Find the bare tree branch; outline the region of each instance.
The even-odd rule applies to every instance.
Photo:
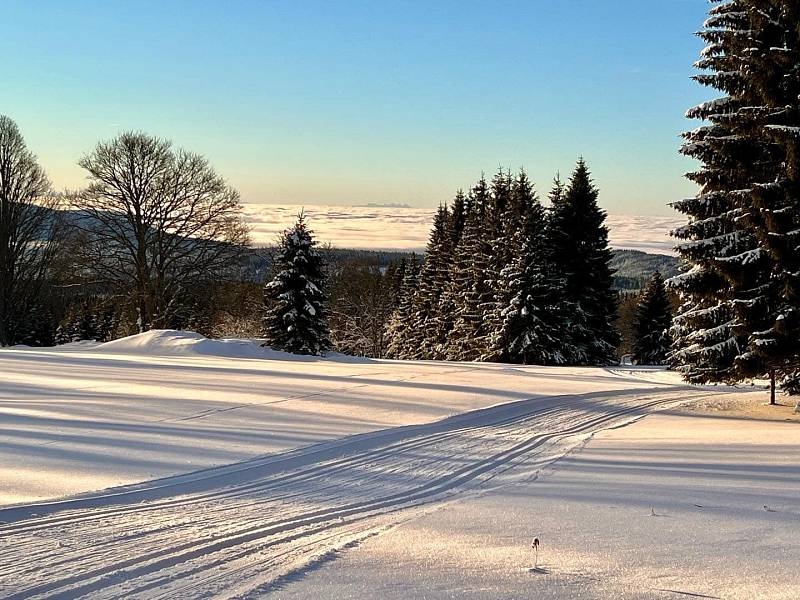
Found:
[[[71,197],[71,203],[80,215],[77,227],[87,235],[86,258],[91,259],[95,275],[119,287],[133,291],[138,313],[140,331],[167,326],[183,291],[199,281],[223,279],[237,267],[244,250],[249,244],[249,233],[240,216],[241,208],[239,196],[213,169],[204,157],[180,149],[174,150],[171,142],[141,133],[127,132],[108,142],[102,142],[78,163],[89,173],[90,186]]]
[[[59,213],[55,210],[58,206],[59,198],[51,192],[51,185],[44,171],[38,164],[35,156],[29,151],[17,126],[10,118],[0,115],[0,346],[14,343],[19,334],[19,329],[38,300],[55,251],[60,225]]]

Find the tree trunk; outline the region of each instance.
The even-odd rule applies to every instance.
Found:
[[[0,290],[0,347],[11,345],[10,332],[8,326],[9,320],[9,302],[6,301],[6,288]],[[6,285],[4,278],[0,280],[0,285]]]
[[[770,405],[776,405],[776,373],[773,368],[770,372]]]

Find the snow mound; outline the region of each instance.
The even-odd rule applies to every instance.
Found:
[[[93,350],[104,353],[108,352],[128,354],[141,354],[165,356],[210,356],[245,359],[285,358],[290,355],[262,347],[259,340],[241,339],[209,339],[196,332],[171,330],[152,330],[147,332],[130,336],[95,346]]]
[[[70,342],[56,346],[61,351],[65,350],[84,351],[84,350],[96,348],[101,343],[96,341],[90,340],[82,340],[80,341]]]

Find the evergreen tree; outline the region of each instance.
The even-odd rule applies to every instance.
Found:
[[[681,152],[702,161],[703,167],[687,176],[701,187],[698,196],[673,204],[675,208],[689,217],[689,223],[673,234],[686,241],[677,247],[684,261],[684,273],[671,281],[683,301],[671,331],[676,341],[672,357],[673,365],[691,382],[734,381],[738,378],[735,365],[736,357],[746,350],[746,333],[741,331],[736,316],[736,302],[747,300],[742,294],[747,288],[736,268],[742,264],[742,256],[759,263],[763,258],[752,235],[746,230],[741,197],[748,198],[751,185],[756,176],[753,166],[763,163],[762,145],[742,120],[742,110],[751,103],[752,93],[742,76],[746,70],[749,22],[745,3],[738,0],[713,7],[704,30],[699,35],[708,43],[697,66],[708,71],[693,78],[700,83],[724,91],[725,96],[702,104],[688,111],[687,117],[705,120],[705,125],[683,135],[687,141]]]
[[[117,314],[114,305],[107,300],[94,296],[89,296],[72,304],[67,311],[66,315],[57,328],[53,335],[52,330],[49,336],[43,336],[59,344],[82,341],[90,341],[105,342],[113,339],[117,321]]]
[[[485,221],[489,208],[490,192],[483,176],[471,191],[469,203],[470,207],[454,264],[451,293],[455,307],[455,318],[453,328],[448,338],[446,354],[450,360],[477,361],[487,352],[491,342],[491,331],[484,310],[494,302],[494,293],[487,281],[492,248],[490,239],[485,233]]]
[[[485,234],[489,239],[489,249],[485,269],[483,273],[484,285],[489,292],[483,304],[479,307],[488,336],[487,342],[482,352],[481,360],[490,361],[508,361],[508,342],[504,335],[503,320],[503,311],[508,307],[509,293],[506,279],[507,271],[519,249],[521,222],[519,213],[512,209],[514,184],[510,172],[501,168],[492,180],[490,201],[485,222]]]
[[[461,242],[467,217],[471,209],[471,202],[460,189],[456,195],[449,211],[446,230],[447,236],[446,251],[442,253],[437,277],[437,281],[441,291],[438,310],[438,317],[432,334],[434,339],[431,358],[438,359],[447,359],[449,355],[449,340],[454,326],[456,314],[456,300],[460,295],[460,289],[452,282],[456,271],[456,259],[462,249]]]
[[[572,364],[602,365],[614,363],[619,336],[613,325],[616,314],[616,294],[612,287],[612,274],[609,264],[612,256],[608,244],[608,231],[604,224],[606,214],[597,205],[598,191],[593,184],[586,163],[580,159],[565,191],[558,185],[551,196],[552,203],[548,227],[548,244],[556,272],[563,276],[565,299],[573,304],[564,337],[564,360]]]
[[[274,279],[265,285],[264,294],[266,313],[264,320],[265,345],[269,345],[276,349],[298,354],[319,355],[330,349],[331,345],[327,320],[327,300],[323,258],[318,251],[312,233],[307,227],[305,216],[301,213],[296,224],[282,235],[274,265]]]
[[[397,307],[388,321],[386,332],[387,343],[386,348],[386,357],[392,359],[411,359],[415,350],[410,344],[411,331],[409,324],[414,318],[414,300],[418,287],[419,265],[415,254],[412,254],[405,264],[403,281],[401,287]]]
[[[441,300],[443,292],[442,279],[447,270],[447,258],[450,252],[448,230],[449,212],[446,206],[441,205],[436,214],[424,260],[421,266],[416,291],[412,299],[412,318],[406,325],[408,332],[406,336],[409,356],[419,359],[432,359],[440,343],[439,333],[442,328],[439,322],[442,318],[441,309]]]
[[[117,324],[117,313],[113,304],[108,302],[104,305],[98,306],[95,312],[95,329],[97,337],[97,341],[106,342],[114,339],[114,335]]]
[[[65,317],[59,325],[54,336],[57,344],[63,344],[82,341],[97,341],[94,313],[92,308],[90,299],[85,298],[79,302],[71,305]]]
[[[38,304],[32,308],[23,322],[23,333],[21,334],[19,342],[22,344],[35,347],[46,347],[54,345],[53,315],[49,309]]]
[[[660,365],[665,364],[671,341],[667,332],[672,322],[671,307],[663,278],[660,273],[656,271],[642,293],[637,307],[634,328],[634,341],[633,356],[636,364],[649,365]]]
[[[447,224],[447,228],[449,239],[449,246],[452,253],[460,242],[463,232],[466,220],[467,214],[470,208],[468,201],[462,190],[459,190],[454,199],[450,210]]]
[[[765,276],[751,302],[741,302],[736,305],[740,334],[748,336],[748,349],[737,357],[736,364],[740,377],[755,377],[768,374],[773,382],[771,400],[775,404],[775,380],[782,380],[785,390],[797,393],[797,376],[800,371],[800,232],[800,24],[800,5],[786,0],[751,2],[748,7],[749,29],[748,59],[753,66],[745,73],[749,83],[755,91],[742,116],[749,121],[752,136],[765,144],[762,176],[755,179],[744,220],[762,250],[762,258],[755,267]]]
[[[73,327],[73,341],[97,341],[97,335],[95,314],[89,299],[83,301],[78,311]]]
[[[797,226],[797,194],[788,175],[789,154],[782,152],[781,139],[792,138],[792,119],[797,117],[797,60],[784,62],[784,54],[791,54],[791,38],[797,39],[796,10],[789,3],[752,0],[730,0],[716,3],[700,35],[708,44],[696,66],[705,71],[694,79],[725,94],[690,110],[688,116],[706,121],[700,128],[686,134],[682,152],[701,161],[703,167],[687,176],[701,186],[699,196],[676,203],[675,208],[689,217],[689,223],[674,233],[686,241],[678,247],[685,264],[685,273],[671,281],[684,301],[671,331],[676,339],[672,361],[693,382],[734,381],[778,370],[787,374],[794,341],[781,343],[782,322],[792,302],[787,300],[791,277],[781,277],[792,269],[790,255],[796,252],[791,233]],[[795,21],[782,23],[781,18],[794,11]],[[789,352],[775,351],[782,346]],[[790,250],[782,255],[781,248]]]
[[[69,343],[72,341],[71,324],[67,322],[63,322],[58,325],[54,334],[54,343],[57,345],[61,345]]]
[[[387,269],[386,277],[389,284],[393,308],[396,308],[399,304],[401,297],[401,292],[404,278],[405,278],[407,266],[407,260],[405,256],[398,261],[391,263]]]
[[[560,347],[562,342],[562,324],[565,307],[552,282],[559,282],[552,271],[546,246],[545,211],[535,194],[524,170],[519,173],[514,183],[509,211],[520,224],[510,234],[512,250],[510,262],[501,272],[500,299],[499,303],[501,328],[494,343],[497,355],[502,361],[527,364],[559,364],[564,361]]]

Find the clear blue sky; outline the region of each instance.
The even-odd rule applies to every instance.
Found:
[[[346,204],[403,202],[430,207],[500,165],[526,167],[544,192],[557,169],[567,173],[579,155],[585,156],[602,191],[602,204],[613,213],[670,214],[664,204],[695,191],[681,176],[693,163],[677,155],[679,131],[695,126],[682,118],[685,110],[708,95],[689,80],[701,43],[691,34],[700,27],[708,4],[702,0],[538,0],[495,2],[286,1],[38,2],[11,0],[3,3],[0,37],[3,80],[0,89],[0,112],[15,119],[58,188],[78,187],[84,179],[75,161],[98,141],[125,129],[139,129],[172,139],[176,144],[206,155],[248,202]]]

